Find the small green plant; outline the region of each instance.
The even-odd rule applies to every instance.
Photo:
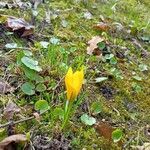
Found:
[[[40,113],[42,113],[48,110],[49,109],[49,105],[47,101],[45,100],[38,100],[35,104],[35,110],[40,111]]]
[[[44,84],[44,78],[37,73],[43,70],[41,68],[38,64],[38,61],[37,61],[33,59],[33,55],[32,52],[25,50],[27,51],[24,51],[20,52],[17,56],[17,62],[18,66],[22,69],[25,75],[27,81],[23,84],[22,83],[21,89],[25,94],[30,95],[34,95],[36,90],[38,92],[43,92],[47,89],[45,85]]]
[[[99,102],[93,102],[91,106],[91,109],[94,114],[99,114],[102,110],[102,104]]]
[[[115,54],[107,54],[103,57],[107,60],[109,60],[109,62],[112,66],[113,65],[117,64],[117,60],[115,56],[113,55]]]
[[[100,42],[97,44],[99,49],[102,50],[106,47],[106,44],[104,42]]]
[[[136,83],[133,83],[132,86],[133,90],[138,93],[139,92],[143,91],[142,90],[142,87]]]
[[[147,71],[148,70],[148,66],[145,64],[140,64],[139,66],[139,70],[143,72],[143,71]]]
[[[35,93],[35,89],[34,91],[35,87],[32,83],[28,82],[24,83],[21,87],[21,89],[25,94],[30,95],[34,95]]]
[[[112,68],[109,70],[107,71],[117,79],[119,80],[123,79],[123,78],[122,74],[120,70],[116,68]]]
[[[123,135],[123,133],[121,129],[117,129],[113,131],[112,134],[112,138],[115,143],[120,141]]]

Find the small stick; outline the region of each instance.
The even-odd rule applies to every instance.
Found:
[[[133,139],[134,141],[135,136],[132,136],[129,140],[123,147],[124,150],[132,141]]]
[[[31,116],[31,117],[26,118],[16,121],[12,121],[8,122],[5,124],[0,125],[0,128],[3,128],[8,126],[12,124],[14,125],[17,124],[30,120],[31,120],[35,118],[35,116]],[[41,113],[38,115],[41,115],[48,111],[49,110],[46,110]]]
[[[61,81],[58,81],[58,82],[54,88],[52,88],[52,90],[56,90],[56,89],[60,84],[65,77],[63,77],[59,80]]]

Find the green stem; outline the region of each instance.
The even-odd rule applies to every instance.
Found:
[[[64,116],[64,120],[62,126],[61,130],[62,129],[63,130],[68,122],[69,121],[70,111],[72,107],[72,102],[71,102],[67,100],[66,102]]]

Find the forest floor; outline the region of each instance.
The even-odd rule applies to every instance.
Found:
[[[37,0],[35,3],[17,1],[13,3],[11,0],[8,2],[0,2],[0,141],[7,139],[8,136],[21,134],[26,136],[27,140],[24,145],[20,143],[12,146],[13,140],[9,141],[5,146],[12,145],[11,149],[62,150],[67,150],[71,149],[76,150],[114,150],[127,149],[150,150],[150,62],[150,5],[149,0],[84,0],[48,0],[43,3]],[[66,100],[66,92],[64,79],[70,65],[75,70],[79,70],[84,67],[84,81],[83,86],[77,98],[74,102],[69,122],[66,127],[62,130],[63,113]],[[0,143],[0,148],[3,148],[2,143]],[[12,139],[17,143],[19,140]],[[21,18],[25,20],[18,19],[17,18]],[[15,122],[19,120],[19,123]]]

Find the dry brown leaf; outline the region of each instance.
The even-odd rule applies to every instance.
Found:
[[[94,28],[102,31],[107,31],[111,28],[110,27],[107,23],[101,22],[99,23],[98,24],[94,26]]]
[[[112,139],[112,132],[116,129],[112,127],[109,123],[105,122],[99,122],[99,123],[95,125],[95,130],[96,128],[97,133],[99,133],[99,135],[103,137],[109,141],[110,142],[114,141]],[[121,140],[118,142],[118,146],[122,147],[123,144]]]
[[[18,143],[27,141],[27,139],[25,135],[21,134],[17,134],[15,135],[14,135],[7,137],[3,140],[0,142],[0,150],[4,150],[9,149],[7,147],[13,142]]]
[[[0,94],[4,94],[9,92],[13,92],[14,88],[9,85],[6,81],[0,80]]]
[[[34,30],[34,26],[31,25],[23,19],[22,18],[18,18],[11,16],[7,16],[7,19],[5,23],[6,27],[7,28],[12,31],[13,31],[22,37],[28,36],[33,34]],[[1,17],[3,16],[2,14]]]
[[[89,41],[88,42],[89,47],[88,45],[87,49],[87,54],[91,55],[95,55],[100,56],[101,54],[100,48],[99,50],[97,43],[98,44],[100,42],[104,41],[104,39],[98,36],[95,36]]]
[[[13,102],[9,100],[9,102],[7,104],[6,108],[4,110],[4,115],[8,120],[13,118],[14,113],[16,113],[20,112],[20,108]]]
[[[112,128],[113,127],[108,124],[109,123],[102,122],[98,123],[95,127],[96,131],[98,132],[100,136],[102,136],[109,141],[112,141],[112,133],[114,129]]]

